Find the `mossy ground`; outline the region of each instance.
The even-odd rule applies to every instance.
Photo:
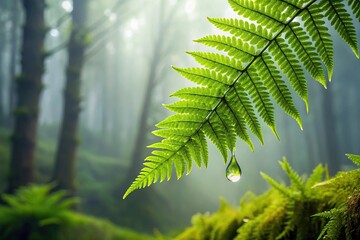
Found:
[[[278,183],[265,174],[261,174],[271,184],[272,188],[264,194],[257,196],[251,193],[246,194],[241,200],[239,207],[233,207],[222,200],[219,210],[212,214],[196,214],[192,220],[193,225],[177,236],[175,240],[233,240],[262,239],[266,240],[279,239],[295,239],[300,240],[323,239],[355,240],[360,238],[360,217],[359,213],[360,203],[360,169],[338,173],[333,179],[328,179],[326,168],[320,165],[314,169],[313,174],[306,179],[294,172],[286,160],[280,163],[291,181],[291,186]]]

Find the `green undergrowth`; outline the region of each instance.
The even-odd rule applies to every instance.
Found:
[[[120,199],[114,199],[112,193],[114,190],[114,176],[123,176],[127,168],[122,160],[118,158],[95,154],[84,147],[78,150],[78,156],[76,165],[77,179],[76,185],[82,186],[78,188],[78,193],[81,200],[79,204],[79,210],[89,214],[107,218],[112,220],[120,218],[115,210],[117,210]],[[36,182],[41,183],[48,182],[51,176],[54,164],[55,144],[56,137],[40,134],[37,144],[36,153]],[[0,128],[0,193],[5,190],[7,178],[10,154],[9,155],[10,139],[10,132]]]
[[[329,179],[327,169],[321,165],[317,166],[309,177],[301,177],[294,171],[285,159],[279,163],[291,181],[289,186],[279,183],[264,173],[260,173],[266,181],[273,187],[264,194],[257,196],[250,192],[244,195],[240,202],[240,206],[236,208],[230,205],[226,201],[222,200],[218,211],[212,214],[198,214],[192,217],[192,226],[177,236],[176,240],[233,240],[262,239],[266,240],[277,239],[295,239],[299,240],[322,239],[337,239],[341,240],[360,239],[360,169],[344,172],[340,172],[333,178]],[[355,155],[347,155],[354,163],[360,165],[359,156]]]
[[[144,234],[137,233],[128,229],[118,227],[108,221],[73,212],[69,208],[78,201],[73,198],[69,199],[63,197],[67,194],[63,191],[55,192],[51,192],[52,185],[31,185],[17,189],[15,195],[2,194],[2,199],[5,203],[0,206],[0,240],[41,240],[45,239],[60,240],[121,240],[150,240],[154,238]]]
[[[129,229],[119,227],[115,225],[108,221],[72,212],[68,212],[70,221],[69,227],[62,233],[67,237],[62,238],[64,239],[89,240],[87,239],[102,240],[152,240],[156,238],[143,234],[137,233]],[[70,236],[74,236],[74,238],[70,238]]]

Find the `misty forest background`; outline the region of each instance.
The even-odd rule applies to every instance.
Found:
[[[188,83],[171,69],[171,65],[183,67],[196,65],[183,51],[200,49],[192,40],[216,32],[206,20],[206,16],[219,17],[234,15],[224,0],[188,0],[135,0],[73,1],[47,0],[45,9],[44,48],[37,49],[43,53],[45,63],[39,101],[36,141],[34,181],[38,183],[46,183],[52,180],[69,179],[74,181],[59,182],[59,188],[64,188],[81,199],[76,211],[108,219],[119,225],[145,232],[151,232],[155,229],[166,232],[182,228],[190,224],[191,216],[196,213],[217,210],[220,196],[233,204],[237,204],[241,196],[249,190],[259,194],[268,188],[258,172],[263,171],[279,180],[284,176],[277,163],[284,155],[298,173],[309,174],[318,163],[328,164],[331,174],[354,167],[346,160],[345,153],[360,153],[360,106],[360,65],[351,51],[339,38],[335,37],[335,70],[333,80],[326,90],[313,80],[308,82],[310,107],[308,115],[299,99],[296,104],[302,111],[304,131],[300,130],[295,122],[283,114],[277,115],[278,129],[281,141],[277,141],[270,131],[265,129],[265,146],[257,145],[254,154],[241,142],[237,148],[237,158],[243,171],[242,180],[237,183],[230,183],[226,178],[222,158],[214,147],[210,147],[209,169],[194,169],[192,174],[177,181],[173,180],[135,192],[123,201],[122,195],[142,167],[143,160],[150,151],[145,147],[156,140],[151,134],[155,124],[169,114],[161,105],[173,101],[168,95]],[[31,62],[36,60],[22,55],[23,27],[27,22],[22,2],[13,0],[0,0],[0,192],[11,191],[22,183],[16,182],[16,165],[11,164],[11,144],[17,141],[15,118],[23,114],[18,102],[25,101],[19,94],[20,88],[16,84],[25,79],[22,66],[27,58]],[[66,158],[76,169],[61,172],[61,163],[57,162],[70,150],[75,158]],[[72,73],[81,72],[81,81],[76,81],[65,91],[66,81]],[[71,112],[71,106],[75,106],[75,113],[80,110],[78,126],[71,126],[75,121]],[[69,114],[64,114],[64,100],[70,91],[75,97],[67,101]],[[27,48],[36,50],[37,44],[29,44]],[[68,66],[68,60],[73,52],[72,65]],[[79,29],[71,27],[73,21],[78,23]],[[70,134],[70,141],[64,141],[66,134]],[[21,177],[28,173],[20,172]],[[77,100],[81,104],[76,108]]]

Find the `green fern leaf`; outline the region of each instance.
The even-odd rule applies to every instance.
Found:
[[[289,20],[289,16],[291,16],[296,13],[296,9],[291,5],[286,3],[282,1],[272,0],[259,2],[259,1],[234,0],[229,0],[230,5],[236,13],[243,17],[256,22],[263,27],[270,29],[276,28]]]
[[[225,130],[226,136],[226,140],[228,147],[230,150],[234,148],[235,147],[236,139],[237,134],[236,134],[234,126],[232,122],[229,118],[229,114],[228,114],[224,111],[220,111],[220,108],[218,108],[215,112],[211,119],[216,121],[219,122],[220,126]],[[226,164],[227,159],[224,159]]]
[[[306,30],[310,33],[313,41],[318,53],[328,70],[328,75],[329,81],[331,81],[333,73],[334,62],[333,61],[333,46],[332,41],[330,37],[329,31],[325,24],[323,17],[324,17],[320,9],[320,6],[316,4],[312,4],[301,16],[303,20]]]
[[[319,4],[323,9],[324,15],[327,17],[331,24],[339,34],[352,49],[357,58],[359,58],[358,46],[357,41],[356,32],[350,15],[347,11],[344,3],[340,0],[321,0]],[[353,4],[354,6],[359,4]]]
[[[223,124],[225,128],[228,132],[229,138],[228,142],[232,144],[230,144],[230,149],[234,149],[235,148],[236,136],[238,136],[246,142],[249,146],[252,151],[254,148],[251,139],[248,134],[247,132],[245,120],[239,115],[235,114],[233,109],[232,109],[227,105],[222,105],[217,108],[219,109],[215,111],[215,112],[219,119],[224,118],[224,120]]]
[[[228,155],[228,151],[229,147],[228,146],[226,133],[222,130],[223,128],[221,124],[220,124],[216,121],[212,121],[208,120],[204,125],[203,129],[206,136],[216,145],[223,157],[224,158],[224,162],[226,163]]]
[[[348,2],[350,7],[351,7],[352,10],[354,15],[355,15],[359,22],[360,22],[360,1],[358,0],[349,0]]]
[[[260,115],[264,121],[270,128],[278,139],[279,137],[276,130],[274,114],[274,109],[273,105],[270,100],[270,96],[257,72],[255,68],[249,68],[241,84],[248,92],[249,96],[253,99],[253,103],[257,109]]]
[[[216,103],[218,100],[222,98],[223,94],[221,90],[202,87],[191,87],[187,88],[181,89],[171,95],[171,96],[180,98],[181,99],[191,100],[198,101],[207,101],[212,103]]]
[[[143,168],[124,196],[137,189],[145,187],[155,182],[171,178],[172,169],[174,165],[178,178],[191,171],[193,160],[199,167],[208,165],[208,156],[207,137],[217,146],[226,162],[229,151],[235,147],[236,136],[240,138],[253,150],[254,146],[247,131],[249,130],[263,143],[260,119],[264,121],[278,138],[275,121],[273,100],[302,127],[301,118],[298,110],[294,105],[291,90],[299,95],[308,110],[308,93],[304,71],[308,72],[311,77],[326,87],[325,69],[330,81],[333,74],[333,46],[328,29],[323,18],[327,19],[358,57],[358,49],[355,29],[351,17],[351,13],[359,20],[359,0],[349,0],[346,7],[343,0],[229,0],[230,7],[239,15],[239,19],[207,18],[216,27],[230,35],[212,35],[201,38],[195,41],[222,52],[188,52],[203,68],[173,68],[180,74],[199,86],[180,89],[171,95],[181,100],[163,106],[176,113],[157,124],[158,129],[152,133],[164,139],[148,147],[156,149],[145,160]],[[295,187],[300,190],[305,186],[299,176],[284,161],[283,165]],[[306,184],[312,184],[318,180],[322,171],[320,166]],[[264,174],[263,176],[281,192],[283,188]]]
[[[198,52],[192,52],[188,51],[187,53],[193,57],[197,62],[206,67],[210,69],[218,71],[220,73],[228,75],[229,77],[234,79],[237,75],[239,70],[243,70],[244,68],[243,64],[241,62],[227,56],[220,54],[216,53]]]
[[[326,172],[326,168],[319,164],[313,171],[309,178],[307,180],[305,186],[305,188],[310,188],[314,186],[316,184],[322,181],[323,180],[323,176]]]
[[[312,216],[327,218],[329,219],[328,223],[325,225],[323,229],[318,238],[318,239],[322,239],[326,234],[329,239],[339,239],[343,226],[346,226],[346,215],[344,212],[344,208],[334,208],[329,211],[325,211],[317,214],[315,214]],[[352,238],[348,238],[346,239],[350,239]]]
[[[220,51],[225,51],[227,52],[229,56],[233,57],[236,59],[246,63],[251,61],[257,53],[257,51],[254,45],[251,45],[242,39],[235,37],[234,37],[214,35],[212,36],[208,36],[194,41],[208,46],[213,47]],[[262,48],[267,44],[263,42],[263,46],[259,46]]]
[[[231,85],[232,81],[227,77],[214,71],[208,69],[198,68],[185,68],[187,69],[173,67],[175,70],[185,77],[191,81],[192,81],[203,86],[216,88],[225,90]]]
[[[289,81],[291,85],[295,91],[301,98],[304,102],[308,112],[308,93],[306,81],[304,73],[301,67],[292,51],[289,46],[282,38],[276,40],[269,46],[269,50],[282,71],[285,75]]]
[[[326,80],[324,72],[321,63],[321,61],[315,49],[312,45],[311,41],[309,41],[307,34],[298,22],[292,22],[289,26],[285,31],[287,37],[291,46],[297,54],[299,59],[303,64],[306,69],[314,79],[320,83],[326,88]]]
[[[293,102],[291,94],[284,81],[283,81],[279,71],[275,68],[274,62],[271,58],[269,54],[265,53],[260,57],[259,64],[257,67],[257,72],[261,79],[263,79],[264,83],[266,87],[270,92],[275,100],[284,110],[287,113],[296,120],[302,130],[302,123],[300,115]]]
[[[224,103],[226,106],[232,113],[239,123],[241,127],[241,119],[244,118],[251,131],[256,135],[262,144],[263,140],[260,124],[255,114],[255,111],[251,103],[249,98],[244,89],[239,83],[233,88],[231,89],[225,97]],[[250,146],[253,151],[253,147],[251,141],[249,142],[246,141]],[[240,76],[240,82],[242,79]],[[245,75],[242,77],[246,77]]]
[[[360,155],[348,154],[345,155],[355,164],[359,166],[360,166]]]
[[[279,162],[282,168],[285,172],[296,189],[301,190],[299,191],[303,192],[305,191],[305,187],[303,182],[299,175],[296,173],[287,161],[285,157],[284,157],[282,162]]]
[[[260,46],[269,42],[272,38],[272,33],[265,28],[261,27],[261,25],[256,25],[252,22],[244,21],[237,19],[215,18],[207,18],[211,23],[219,29],[228,32],[237,37],[241,38],[242,40],[247,41],[254,45],[260,44]],[[281,27],[279,25],[279,28],[274,30],[281,31]],[[272,26],[272,31],[274,28]]]
[[[200,152],[204,162],[205,167],[209,166],[208,165],[208,148],[206,139],[205,135],[203,131],[200,130],[195,133],[193,137],[195,141],[197,141],[200,147],[201,151],[202,152]]]
[[[177,114],[168,117],[162,121],[157,124],[156,126],[160,128],[168,128],[191,129],[195,129],[199,127],[203,120],[203,116],[202,115],[184,114]]]
[[[186,147],[189,155],[192,156],[192,157],[197,165],[200,168],[202,165],[202,158],[200,150],[201,152],[201,147],[200,143],[193,139],[192,138],[193,144],[188,144]],[[190,160],[191,158],[191,157],[189,158]]]
[[[206,101],[197,101],[187,100],[183,100],[181,101],[180,101],[168,104],[164,104],[163,106],[172,111],[176,113],[180,113],[195,114],[205,116],[207,116],[212,109],[213,107],[210,100],[210,102]]]
[[[288,198],[292,199],[293,197],[289,191],[286,187],[278,183],[272,178],[266,174],[262,172],[260,173],[263,178],[276,190],[281,194]]]

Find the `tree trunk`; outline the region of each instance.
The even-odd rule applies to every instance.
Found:
[[[327,161],[330,175],[333,176],[340,170],[340,162],[341,160],[339,152],[339,147],[337,139],[337,127],[336,122],[337,124],[334,108],[332,92],[334,90],[332,89],[333,85],[329,85],[328,90],[324,94],[322,105],[323,105],[322,109],[324,125],[325,135],[325,143],[327,155]]]
[[[2,29],[2,34],[0,34],[0,127],[4,127],[5,125],[5,119],[6,113],[5,115],[6,95],[7,88],[6,83],[6,74],[5,67],[6,63],[4,54],[8,43],[7,39],[8,31],[5,31],[6,27],[6,22],[9,20],[6,18],[0,18],[0,29]],[[7,6],[7,3],[3,2],[0,2],[0,16],[5,15],[9,10]]]
[[[11,48],[10,61],[10,69],[9,76],[11,80],[10,82],[9,97],[9,108],[10,110],[14,108],[16,103],[16,96],[15,81],[17,70],[16,72],[17,65],[18,43],[18,39],[19,11],[19,5],[17,0],[12,0],[11,19],[12,25],[10,43]],[[7,120],[7,126],[12,126],[12,122],[10,116]],[[43,19],[43,26],[45,26],[45,23]],[[41,54],[40,50],[38,54]],[[38,27],[41,28],[40,24]],[[43,35],[44,39],[45,35]],[[44,49],[40,49],[41,51]],[[44,8],[43,11],[44,13]],[[46,29],[41,29],[44,30]]]
[[[39,99],[42,88],[42,76],[44,69],[44,57],[43,53],[44,45],[45,30],[44,14],[45,4],[44,0],[23,0],[24,11],[25,15],[25,23],[23,29],[23,36],[21,58],[21,76],[17,78],[17,86],[16,91],[18,96],[16,105],[14,129],[11,144],[11,155],[10,172],[8,184],[8,192],[13,193],[15,189],[20,186],[28,184],[34,180],[34,156],[37,126],[39,107]]]
[[[3,68],[4,63],[2,54],[4,50],[3,50],[5,46],[5,42],[3,36],[4,35],[0,35],[0,127],[2,127],[6,124],[4,124],[5,120],[5,108],[4,110],[5,102],[5,93],[4,89],[6,89],[5,82],[5,75],[3,69]],[[2,27],[0,24],[0,30]],[[1,15],[1,11],[0,13]],[[0,23],[1,24],[1,21]]]
[[[149,111],[151,107],[153,91],[155,86],[155,81],[157,77],[160,77],[156,73],[158,69],[162,56],[161,57],[163,50],[162,50],[164,35],[166,34],[165,29],[160,27],[157,34],[151,56],[150,63],[150,71],[147,79],[147,83],[145,91],[145,95],[143,100],[140,118],[140,122],[138,124],[137,133],[132,152],[131,157],[132,161],[123,185],[122,193],[125,193],[126,189],[136,177],[142,166],[143,160],[146,154],[143,150],[146,146],[147,142],[146,138],[148,130],[148,124],[147,122],[149,114]],[[160,10],[160,24],[163,25],[164,20],[162,15],[163,11],[163,7]]]
[[[84,37],[85,39],[84,25],[86,17],[86,0],[73,0],[73,7],[72,16],[73,22],[73,26],[68,47],[68,63],[66,71],[66,83],[64,93],[64,104],[61,129],[57,148],[54,171],[53,172],[53,181],[55,181],[57,185],[56,189],[66,189],[71,197],[76,195],[75,178],[75,169],[76,153],[78,142],[77,136],[78,122],[80,111],[80,104],[81,100],[80,95],[81,83],[80,79],[83,65],[85,46]]]

